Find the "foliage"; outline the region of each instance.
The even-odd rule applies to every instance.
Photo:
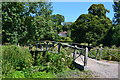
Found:
[[[25,17],[22,15],[24,7],[23,8],[24,3],[14,2],[8,2],[10,3],[6,2],[3,2],[2,5],[2,27],[3,25],[2,30],[2,35],[3,35],[2,39],[3,43],[7,42],[14,43],[18,43],[18,41],[26,35],[26,26],[24,25]]]
[[[98,14],[99,12],[99,8],[100,10],[101,8],[104,12],[104,8],[105,9],[103,5],[101,5],[103,6],[99,5],[93,4],[95,5],[89,6],[91,7],[87,10],[90,11],[89,14],[83,14],[79,16],[77,20],[73,23],[71,27],[72,27],[72,30],[71,35],[72,39],[76,42],[80,42],[81,43],[85,42],[89,44],[92,43],[94,45],[96,45],[102,43],[102,39],[103,39],[107,31],[111,28],[112,24],[111,20],[107,17],[105,15],[106,12],[105,12]],[[94,8],[97,8],[98,10],[92,11],[89,10],[94,10]],[[101,14],[105,13],[104,14],[104,15]],[[93,12],[95,13],[92,13]]]
[[[31,3],[27,2],[23,3],[15,2],[9,2],[11,3],[4,2],[2,5],[2,16],[3,14],[2,20],[3,24],[2,22],[3,28],[2,32],[3,36],[3,43],[8,42],[13,44],[15,43],[19,43],[24,45],[29,42],[33,41],[44,40],[46,39],[51,40],[55,39],[56,30],[53,29],[53,24],[54,24],[51,17],[52,15],[52,8],[51,3],[43,2]]]
[[[72,29],[71,28],[70,26],[71,26],[73,22],[64,22],[63,25],[63,31],[67,31]]]
[[[118,2],[114,2],[113,8],[115,13],[114,12],[113,24],[120,24],[120,1]]]
[[[70,37],[58,36],[57,41],[62,42],[72,42],[71,38]]]
[[[103,4],[92,4],[88,10],[89,12],[89,14],[96,15],[99,17],[106,17],[106,12],[111,12],[109,10],[105,9],[105,8]]]
[[[103,51],[102,55],[103,53],[102,57],[103,59],[115,61],[120,61],[120,53],[119,55],[120,51],[118,51],[120,48],[116,48],[115,46],[112,46],[112,48],[105,47],[103,50]],[[111,49],[117,49],[115,50],[109,50]]]
[[[38,59],[37,58],[37,63],[40,67],[41,65],[40,69],[41,71],[45,71],[55,73],[62,72],[65,68],[70,67],[70,66],[72,63],[72,59],[68,54],[62,53],[58,53],[60,54],[47,52],[45,53],[40,53]]]
[[[24,73],[21,71],[14,71],[10,73],[4,78],[25,78]]]
[[[53,15],[51,17],[54,24],[53,29],[57,31],[58,34],[60,31],[62,31],[62,26],[63,28],[62,23],[63,23],[65,19],[63,15],[57,14]]]
[[[111,44],[112,45],[120,46],[120,1],[116,2],[115,1],[113,7],[114,11],[114,15],[113,22],[113,27],[112,32],[114,33],[110,36],[112,37]]]
[[[120,46],[120,25],[115,25],[117,26],[114,26],[112,37],[111,45],[113,45]]]
[[[56,73],[57,78],[92,78],[94,76],[91,71],[85,71],[73,70],[67,69],[62,72],[57,74]]]
[[[98,59],[101,59],[99,58],[111,61],[120,61],[120,51],[117,50],[120,50],[120,48],[118,48],[115,46],[110,47],[112,48],[108,47],[104,47],[102,50],[102,55],[100,52],[101,52],[99,48],[98,51],[94,49],[90,49],[92,50],[88,53],[90,53],[89,56],[90,57]],[[101,56],[99,55],[101,54]]]
[[[56,78],[56,76],[54,74],[45,72],[35,72],[33,73],[27,73],[26,76],[27,74],[26,78]]]
[[[61,25],[62,22],[64,22],[64,16],[59,14],[55,14],[57,15],[52,15],[52,19],[55,25]]]
[[[14,45],[10,45],[8,46],[2,46],[2,73],[6,75],[7,74],[10,72],[12,72],[14,70],[22,70],[28,68],[30,68],[32,64],[32,59],[31,54],[30,54],[28,49],[22,47],[18,47]]]

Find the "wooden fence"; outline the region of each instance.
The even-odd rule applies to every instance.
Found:
[[[52,41],[40,41],[42,42],[38,42],[34,44],[30,44],[29,47],[29,51],[30,49],[31,54],[35,56],[35,60],[36,59],[38,52],[44,52],[48,51],[46,52],[57,53],[55,54],[59,53],[58,54],[63,51],[65,51],[65,52],[70,54],[71,55],[72,53],[73,59],[74,62],[76,59],[81,57],[81,58],[84,65],[82,66],[87,66],[88,51],[88,47],[82,48],[76,46],[78,45],[71,45],[67,43],[58,42]],[[84,56],[82,57],[80,56]]]

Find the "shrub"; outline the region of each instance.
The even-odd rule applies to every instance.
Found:
[[[119,55],[120,51],[118,51],[118,48],[114,46],[111,47],[113,48],[106,47],[103,49],[102,54],[102,59],[110,60],[115,61],[120,61],[120,53]]]
[[[10,73],[5,77],[8,78],[25,78],[24,73],[21,71],[14,71]]]
[[[41,66],[40,67],[40,70],[43,71],[45,71],[55,73],[61,72],[66,68],[70,67],[70,66],[72,63],[72,58],[68,55],[62,52],[60,53],[53,53],[47,52],[45,53],[40,53],[38,58],[37,61],[37,65]]]
[[[56,40],[56,41],[65,42],[72,42],[72,39],[70,37],[58,36]]]
[[[118,47],[114,46],[110,47],[112,48],[106,47],[105,46],[102,50],[101,59],[109,60],[116,61],[120,61],[120,51],[117,50],[120,50]],[[98,56],[96,50],[95,49],[91,49],[89,53],[89,57],[91,57],[96,58],[97,57],[98,58],[96,59],[100,58],[100,50],[98,50]],[[97,56],[96,56],[96,55],[97,55]]]
[[[32,58],[31,54],[30,54],[28,49],[27,48],[19,47],[14,45],[10,45],[8,46],[2,46],[2,73],[6,75],[7,74],[11,71],[14,70],[20,70],[28,68],[32,65]]]

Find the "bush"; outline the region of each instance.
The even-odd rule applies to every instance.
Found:
[[[53,53],[47,52],[45,53],[40,53],[37,60],[37,65],[41,66],[40,67],[40,71],[45,71],[53,73],[56,73],[61,72],[65,69],[69,67],[70,67],[70,66],[72,63],[72,58],[68,55],[62,52],[60,53]]]
[[[70,37],[58,36],[57,37],[56,41],[65,42],[72,42],[72,39]]]
[[[120,50],[120,48],[119,48],[115,46],[110,47],[112,48],[106,47],[105,46],[102,50],[101,59],[109,60],[116,61],[120,61],[120,51],[117,50]],[[98,58],[100,59],[100,50],[98,50],[98,56],[97,53],[96,49],[91,49],[89,53],[89,57],[95,58],[99,59]]]
[[[21,70],[31,67],[32,63],[32,57],[28,49],[27,48],[19,47],[14,45],[11,45],[7,46],[2,46],[2,74],[4,74],[5,75],[14,70]]]
[[[102,54],[102,59],[110,60],[115,61],[120,61],[120,53],[119,55],[120,51],[117,51],[120,49],[115,46],[112,46],[112,48],[106,47],[103,49]]]
[[[5,77],[8,78],[25,78],[24,73],[21,71],[14,71],[10,73]]]

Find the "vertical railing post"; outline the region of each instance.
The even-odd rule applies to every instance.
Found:
[[[32,51],[32,46],[33,45],[29,44],[29,51]]]
[[[40,43],[36,42],[36,52],[38,49],[38,44]]]
[[[100,49],[100,61],[102,58],[102,46]]]
[[[75,61],[75,59],[76,49],[74,49],[73,57],[73,61]]]
[[[58,45],[58,53],[60,53],[61,44],[59,42]]]
[[[88,56],[88,47],[86,47],[85,50],[84,61],[84,66],[87,66],[87,62]]]
[[[55,42],[52,42],[52,47],[54,47]]]
[[[97,49],[96,53],[96,57],[94,58],[98,59],[98,57],[99,49]]]
[[[50,42],[46,42],[46,52],[48,49],[48,43]]]
[[[75,45],[74,50],[73,57],[73,61],[75,61],[76,53],[76,49],[77,45]]]
[[[43,44],[41,47],[42,52],[44,49]]]

